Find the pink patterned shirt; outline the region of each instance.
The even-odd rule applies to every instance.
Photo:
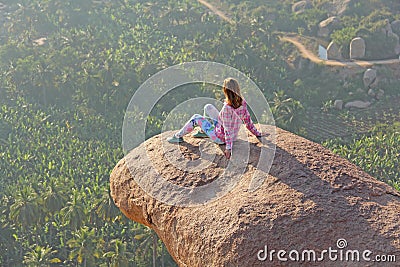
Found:
[[[261,134],[256,128],[250,116],[250,114],[247,108],[247,104],[243,98],[241,106],[236,109],[229,105],[225,102],[223,107],[219,114],[218,119],[218,123],[216,127],[216,133],[217,137],[226,143],[226,149],[230,150],[234,141],[236,140],[242,122],[244,122],[247,128],[250,132],[256,136],[261,136]]]

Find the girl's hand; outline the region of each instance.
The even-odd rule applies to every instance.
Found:
[[[230,159],[231,155],[231,150],[227,150],[227,148],[224,152],[226,158],[229,159]]]
[[[256,137],[261,140],[260,138],[265,136],[269,136],[271,134],[267,133],[260,133],[262,134]]]
[[[258,137],[269,136],[270,134],[266,132],[263,132],[263,134],[262,132],[260,136],[256,136]]]

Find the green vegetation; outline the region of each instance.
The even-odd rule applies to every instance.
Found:
[[[306,110],[319,107],[336,96],[348,96],[348,90],[359,86],[360,80],[349,78],[346,88],[335,73],[320,66],[298,70],[291,68],[286,59],[292,54],[288,45],[280,43],[274,32],[283,30],[308,34],[315,32],[314,24],[327,14],[315,8],[301,14],[292,14],[290,1],[226,1],[222,3],[237,24],[229,25],[196,1],[164,1],[154,2],[131,0],[110,1],[8,0],[2,2],[8,6],[0,11],[6,18],[0,29],[0,202],[0,266],[151,266],[153,261],[159,266],[172,266],[176,265],[154,232],[125,218],[114,205],[109,195],[109,173],[123,155],[121,144],[121,131],[124,112],[129,100],[139,85],[152,75],[169,66],[195,60],[215,61],[232,66],[249,75],[260,87],[271,104],[278,126],[308,136],[304,126]],[[397,127],[387,131],[382,128],[346,144],[340,140],[328,141],[326,145],[354,162],[369,172],[399,189],[399,132]],[[189,89],[175,91],[163,99],[152,113],[149,122],[148,136],[160,133],[162,122],[170,109],[190,97],[207,95],[221,99],[221,93],[216,87],[194,86]],[[391,81],[388,98],[398,95],[398,81]],[[348,26],[358,30],[359,25],[352,25],[350,17]]]
[[[324,145],[334,152],[351,161],[373,176],[380,180],[388,183],[398,190],[400,190],[400,175],[399,171],[400,167],[400,122],[392,126],[378,126],[371,134],[356,138],[346,143],[339,139],[325,142]]]
[[[357,37],[357,29],[351,26],[350,27],[346,27],[339,30],[335,30],[331,35],[332,41],[336,43],[341,47],[342,53],[345,57],[349,58],[350,56],[350,47],[349,45],[353,38]]]
[[[108,191],[108,181],[110,171],[118,160],[123,156],[118,138],[120,130],[99,116],[93,116],[79,112],[67,111],[54,108],[45,108],[19,100],[14,103],[3,104],[0,121],[9,126],[7,137],[3,134],[3,138],[0,144],[0,168],[3,173],[1,181],[1,207],[0,227],[1,235],[0,244],[2,265],[19,265],[22,261],[29,266],[45,266],[59,262],[62,266],[80,264],[84,266],[94,266],[129,259],[124,266],[131,266],[132,261],[141,266],[147,266],[147,262],[151,262],[151,251],[140,248],[141,241],[134,237],[144,232],[146,228],[128,221],[113,204]],[[169,265],[173,264],[172,259],[166,256],[164,260]],[[165,250],[159,242],[157,251]],[[154,234],[148,233],[149,238],[154,238]]]

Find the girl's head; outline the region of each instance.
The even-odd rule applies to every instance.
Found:
[[[223,87],[223,91],[226,99],[225,100],[229,105],[236,109],[237,108],[241,106],[243,100],[241,95],[240,88],[238,83],[235,79],[231,78],[228,78],[224,80]]]

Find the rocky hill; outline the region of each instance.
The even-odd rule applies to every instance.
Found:
[[[117,164],[111,175],[111,194],[116,204],[127,217],[148,226],[156,231],[179,266],[287,266],[299,266],[295,252],[291,254],[292,259],[287,262],[278,261],[276,253],[269,257],[272,250],[286,250],[287,254],[282,256],[288,259],[290,250],[298,250],[300,259],[305,251],[314,250],[317,256],[330,248],[346,255],[348,250],[373,251],[369,256],[372,261],[376,255],[395,255],[400,261],[400,194],[385,184],[378,181],[354,165],[317,144],[277,128],[276,153],[269,173],[256,168],[262,146],[257,138],[250,138],[250,155],[246,171],[237,186],[219,200],[194,207],[176,207],[158,201],[146,193],[135,181],[142,180],[152,181],[154,172],[149,171],[152,166],[143,165],[143,159],[148,156],[165,179],[172,183],[192,188],[204,185],[215,179],[226,166],[227,162],[222,155],[223,147],[217,148],[216,156],[208,167],[189,172],[176,168],[165,157],[171,149],[175,149],[183,155],[188,164],[203,156],[198,148],[203,141],[185,136],[186,143],[180,146],[163,148],[165,135],[155,136],[133,150]],[[250,181],[253,175],[258,170],[264,175],[265,181],[257,191],[248,190]],[[341,261],[340,266],[372,266],[372,263],[362,259],[358,262]],[[323,266],[338,266],[338,259],[331,261],[325,254]],[[312,261],[304,262],[305,266],[318,265]],[[393,266],[393,262],[388,264],[383,266]]]
[[[324,1],[317,1],[303,0],[292,3],[292,13],[294,13],[294,26],[302,27],[307,35],[316,36],[335,45],[330,59],[337,59],[348,58],[355,59],[378,59],[397,58],[400,53],[399,34],[400,16],[399,12],[400,4],[398,1],[363,1],[362,5],[359,1],[346,0]],[[355,40],[361,40],[361,44],[353,42]]]

